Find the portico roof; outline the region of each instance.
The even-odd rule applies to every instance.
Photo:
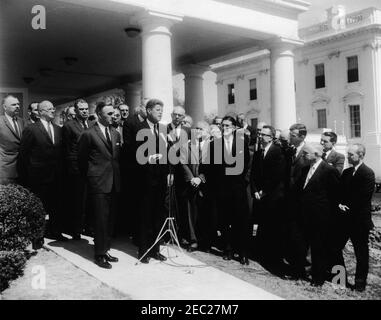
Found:
[[[141,80],[142,62],[141,37],[129,38],[123,30],[128,27],[137,24],[135,17],[142,11],[157,11],[179,17],[180,22],[173,25],[171,29],[172,37],[172,58],[174,71],[181,72],[181,67],[188,64],[202,64],[247,48],[260,47],[263,41],[276,37],[285,37],[297,40],[297,15],[308,9],[308,3],[297,0],[218,1],[206,0],[91,0],[67,0],[61,1],[49,0],[2,0],[1,4],[0,55],[0,87],[29,88],[29,100],[49,99],[57,104],[123,84]],[[35,4],[44,6],[46,10],[46,30],[34,30],[31,25],[32,18],[36,15],[30,11]],[[64,57],[73,57],[78,60],[72,64],[65,62]]]

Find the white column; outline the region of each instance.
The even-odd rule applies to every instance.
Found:
[[[272,125],[278,129],[287,129],[296,122],[295,86],[294,81],[294,59],[293,48],[297,45],[303,43],[299,41],[289,41],[282,39],[278,39],[268,44],[271,51],[270,59],[271,61],[271,93]]]
[[[204,100],[203,79],[204,81],[203,74],[210,68],[205,66],[195,65],[188,65],[181,69],[184,73],[185,89],[185,107],[186,113],[192,117],[194,124],[199,121],[204,119]]]
[[[143,95],[143,100],[146,101],[150,99],[155,98],[162,100],[164,104],[164,112],[162,122],[170,122],[171,118],[170,115],[173,108],[172,64],[171,45],[171,35],[170,28],[174,23],[182,20],[181,18],[153,12],[146,12],[144,15],[139,17],[139,23],[143,29],[142,36],[142,73]]]

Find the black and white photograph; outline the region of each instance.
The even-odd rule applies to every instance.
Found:
[[[136,318],[227,317],[237,319],[252,308],[243,301],[264,300],[381,300],[381,0],[0,0],[0,300],[34,301],[118,300],[127,302]]]

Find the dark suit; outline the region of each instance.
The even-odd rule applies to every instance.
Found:
[[[94,239],[96,256],[104,255],[110,248],[110,241],[113,230],[114,218],[117,202],[117,197],[120,190],[120,170],[119,166],[120,148],[121,139],[119,134],[113,127],[109,127],[110,131],[111,147],[108,143],[98,124],[95,125],[84,131],[80,137],[78,147],[78,167],[81,174],[86,180],[89,196],[94,208],[95,224],[95,237]]]
[[[212,151],[212,161],[214,168],[213,178],[216,182],[218,197],[218,201],[219,229],[222,233],[223,243],[224,250],[228,253],[235,249],[241,256],[248,257],[248,244],[250,232],[249,219],[249,212],[247,194],[246,190],[247,184],[245,177],[248,169],[250,158],[247,138],[240,142],[243,149],[237,149],[236,139],[243,139],[243,135],[237,137],[237,132],[234,136],[231,153],[226,149],[224,137],[214,140],[211,145]],[[228,169],[237,165],[237,161],[232,164],[232,157],[240,156],[243,161],[240,165],[243,170],[238,174],[228,174]],[[221,152],[222,164],[218,164],[218,160],[216,152]],[[217,148],[218,145],[222,148]]]
[[[65,182],[66,180],[65,186],[66,192],[70,200],[68,204],[68,209],[70,213],[70,231],[74,234],[78,234],[82,233],[85,212],[86,194],[86,186],[85,181],[81,176],[78,167],[78,142],[80,136],[85,129],[81,123],[77,119],[73,119],[64,123],[63,128],[63,136],[65,159],[65,167],[66,171]]]
[[[300,178],[296,183],[298,195],[299,213],[304,235],[311,247],[312,271],[312,279],[318,283],[324,282],[329,261],[328,263],[330,249],[329,236],[330,228],[333,222],[337,206],[339,178],[339,174],[337,170],[323,161],[321,161],[306,186],[305,183],[310,168],[306,167],[302,170]]]
[[[375,175],[372,169],[362,163],[353,175],[354,168],[350,167],[343,171],[340,181],[340,198],[339,203],[349,207],[349,211],[340,213],[341,216],[340,225],[344,232],[342,240],[339,244],[340,253],[345,246],[348,239],[350,239],[354,247],[357,262],[356,269],[356,274],[355,278],[356,282],[366,284],[369,266],[369,248],[368,246],[369,232],[373,227],[373,223],[371,217],[371,201],[375,186]],[[344,262],[341,254],[341,263],[343,266]]]
[[[285,181],[285,160],[280,146],[273,143],[272,144],[264,157],[264,150],[259,150],[254,154],[250,179],[251,185],[251,190],[254,199],[253,208],[258,222],[257,237],[260,248],[260,256],[267,262],[273,265],[280,264],[282,258],[281,249],[282,237],[284,221],[284,213]],[[259,201],[254,198],[254,193],[262,191],[264,195]]]
[[[202,146],[195,143],[189,143],[183,148],[188,148],[188,159],[187,163],[182,164],[183,174],[183,178],[186,184],[183,195],[187,202],[187,216],[189,223],[190,242],[195,243],[209,249],[211,245],[212,228],[211,227],[211,215],[207,208],[208,196],[208,190],[207,186],[208,182],[207,175],[207,168],[209,165],[205,163],[208,157],[209,141],[205,141]],[[191,186],[191,180],[194,178],[200,178],[201,182],[198,187]]]
[[[179,239],[185,239],[188,241],[190,241],[191,236],[189,232],[191,226],[189,225],[187,205],[187,201],[184,195],[187,185],[184,179],[183,170],[181,163],[176,164],[178,165],[171,165],[170,168],[171,171],[174,175],[174,188],[176,196],[177,206],[176,218],[179,229],[178,232]],[[176,148],[177,152],[176,153],[179,158],[180,154],[180,148],[185,144],[187,144],[191,133],[190,128],[179,125],[180,127],[180,133],[177,137],[177,133],[173,124],[171,123],[167,125],[168,141],[168,147],[171,148],[171,147]]]
[[[63,228],[62,221],[62,192],[63,156],[62,129],[53,123],[54,137],[54,144],[42,122],[38,122],[31,124],[25,128],[22,136],[19,155],[18,167],[21,183],[25,186],[29,187],[41,200],[49,216],[50,232],[54,235],[61,232]]]
[[[19,150],[22,132],[25,126],[25,121],[22,119],[17,117],[17,122],[19,130],[20,135],[17,135],[12,125],[9,121],[5,115],[1,115],[0,118],[0,184],[7,183],[14,183],[18,182],[17,161]]]
[[[122,188],[123,199],[120,204],[121,208],[117,220],[117,233],[120,234],[126,233],[133,236],[136,241],[138,228],[138,218],[140,215],[140,210],[141,198],[139,190],[141,189],[141,183],[138,171],[138,165],[136,161],[136,154],[137,146],[136,135],[141,125],[141,121],[136,113],[129,116],[126,121],[123,122],[123,143],[121,157],[121,166]],[[128,205],[128,210],[125,209]]]
[[[141,257],[154,243],[165,220],[165,199],[167,187],[167,176],[169,172],[169,166],[163,158],[163,163],[157,163],[151,164],[147,162],[138,166],[138,171],[141,190],[141,198],[138,200],[141,202],[139,219],[138,223],[139,229],[138,233],[139,243],[139,256]],[[155,149],[160,147],[159,152],[163,154],[167,152],[166,130],[166,126],[159,124],[159,128],[158,145],[155,136],[152,132],[146,119],[145,121],[140,124],[139,130],[144,129],[147,135],[144,141],[139,143],[141,147],[147,140],[154,144]],[[156,244],[150,251],[148,255],[154,255],[159,252],[159,244]],[[148,162],[148,157],[156,153],[151,150],[145,150],[144,155]],[[137,157],[143,156],[138,149]]]
[[[334,150],[332,150],[326,159],[324,159],[327,163],[331,165],[336,169],[337,169],[340,174],[342,173],[344,165],[345,160],[345,156],[343,154],[339,153]]]

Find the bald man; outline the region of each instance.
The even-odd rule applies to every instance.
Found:
[[[18,182],[18,175],[16,166],[22,132],[26,124],[18,115],[20,110],[20,103],[18,99],[11,95],[7,95],[2,102],[2,106],[5,114],[0,116],[0,184],[14,183]]]
[[[55,108],[50,101],[43,101],[39,103],[38,109],[40,120],[26,127],[22,135],[18,162],[18,166],[21,183],[32,190],[41,200],[44,206],[46,212],[49,216],[49,221],[48,228],[46,233],[49,238],[61,241],[68,240],[60,233],[63,229],[62,221],[60,211],[62,207],[61,202],[62,194],[62,180],[63,154],[62,129],[53,123],[55,115]]]

